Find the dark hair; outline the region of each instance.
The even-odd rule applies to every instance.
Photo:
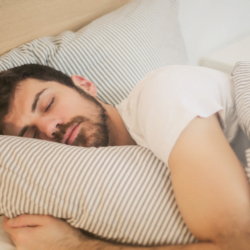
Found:
[[[72,88],[77,89],[73,82],[69,76],[59,71],[47,66],[36,64],[27,64],[9,69],[0,73],[0,134],[4,133],[3,132],[3,121],[4,117],[8,114],[10,106],[11,101],[13,100],[15,91],[20,82],[29,78],[44,81],[55,81],[62,84]]]

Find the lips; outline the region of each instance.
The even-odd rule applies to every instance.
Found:
[[[73,143],[78,134],[80,128],[80,124],[82,123],[77,123],[79,124],[76,124],[71,127],[67,130],[65,135],[64,136],[62,143],[64,143],[70,145]]]

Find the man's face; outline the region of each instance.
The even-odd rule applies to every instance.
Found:
[[[78,84],[87,94],[87,98],[77,91],[54,81],[44,82],[34,79],[28,79],[21,82],[17,88],[14,95],[14,99],[11,105],[9,114],[7,114],[4,120],[4,134],[11,135],[21,136],[59,142],[71,145],[84,146],[88,147],[93,146],[97,147],[102,146],[108,146],[109,140],[107,121],[107,116],[105,111],[101,104],[94,98],[96,94],[95,86],[83,79],[77,77],[72,81],[84,84]]]

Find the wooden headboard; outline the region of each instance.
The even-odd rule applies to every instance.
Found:
[[[43,36],[49,36],[56,35],[64,31],[69,30],[75,31],[87,24],[98,17],[111,11],[133,0],[0,0],[0,55],[1,55],[18,46]]]

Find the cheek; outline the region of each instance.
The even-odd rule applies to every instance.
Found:
[[[55,107],[53,111],[56,116],[61,117],[64,122],[66,121],[67,122],[71,119],[76,116],[83,115],[83,109],[81,108],[82,104],[80,101],[80,100],[75,99],[75,100],[70,99],[72,100],[66,100]]]

